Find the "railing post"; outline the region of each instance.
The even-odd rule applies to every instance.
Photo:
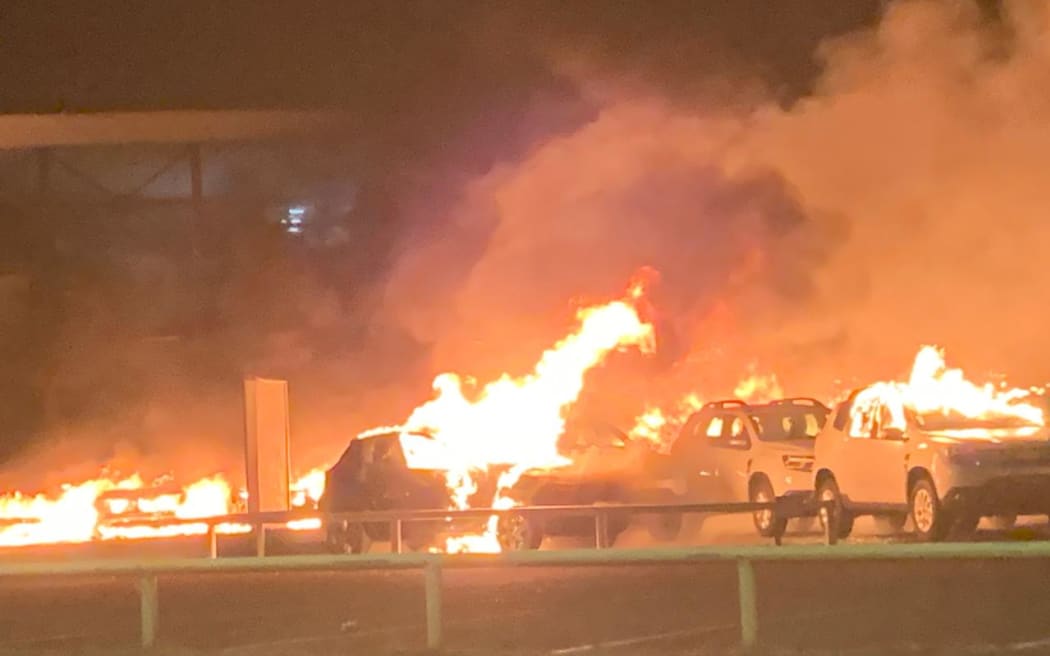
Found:
[[[256,557],[265,557],[266,542],[265,529],[264,524],[259,523],[254,526],[254,530],[256,541]]]
[[[213,559],[217,558],[217,536],[216,525],[213,523],[209,523],[207,535],[209,551],[209,558]]]
[[[442,647],[442,596],[441,563],[439,559],[434,558],[426,561],[424,565],[425,602],[426,624],[426,644],[428,649],[437,650]]]
[[[595,511],[595,548],[602,549],[608,547],[608,514],[604,511],[600,509]]]
[[[752,652],[757,644],[758,621],[757,614],[757,605],[754,572],[752,562],[747,559],[737,559],[738,579],[738,590],[740,607],[741,645],[744,652]]]
[[[141,643],[143,648],[151,648],[155,643],[159,616],[157,579],[155,574],[144,574],[139,581],[141,629]]]
[[[392,520],[390,527],[391,537],[391,552],[398,554],[402,553],[402,522],[400,519]]]
[[[818,508],[818,517],[822,516],[826,518],[823,523],[825,544],[830,546],[837,544],[839,531],[838,527],[839,519],[839,513],[836,507],[831,505],[831,501],[821,501],[823,505]]]

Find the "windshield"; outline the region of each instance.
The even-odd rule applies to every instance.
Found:
[[[784,405],[771,405],[755,408],[751,415],[752,420],[757,428],[759,439],[766,441],[777,441],[814,439],[823,427],[827,417],[827,409],[820,407]]]

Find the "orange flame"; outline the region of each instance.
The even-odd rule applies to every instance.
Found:
[[[766,374],[755,373],[753,366],[750,375],[738,383],[734,390],[734,396],[743,401],[751,403],[765,403],[785,396],[776,375],[772,373]]]
[[[956,415],[967,419],[1019,421],[1030,426],[1045,426],[1044,409],[1025,401],[1033,394],[1032,390],[999,386],[990,383],[979,385],[967,380],[962,370],[947,367],[942,349],[932,346],[922,346],[918,352],[907,382],[878,382],[862,390],[855,399],[851,412],[851,430],[858,432],[870,432],[877,418],[888,427],[904,429],[907,425],[906,410],[923,417]],[[881,416],[875,417],[875,408],[881,408]]]
[[[501,464],[511,468],[500,476],[492,506],[509,507],[515,505],[507,493],[528,469],[550,469],[566,465],[572,462],[558,451],[558,442],[565,429],[565,412],[576,400],[583,387],[585,374],[614,350],[634,346],[646,351],[652,349],[653,327],[641,319],[631,301],[615,301],[604,305],[582,309],[577,314],[579,328],[544,353],[532,373],[515,379],[506,374],[484,386],[474,401],[466,398],[458,375],[442,374],[434,380],[435,398],[414,410],[402,428],[430,435],[434,440],[403,434],[402,441],[410,468],[443,470],[454,508],[467,508],[469,498],[479,487],[475,476]],[[450,538],[445,546],[448,551],[499,551],[492,520],[485,535]],[[633,286],[629,295],[637,293]]]

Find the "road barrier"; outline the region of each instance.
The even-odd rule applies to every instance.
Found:
[[[1024,543],[929,544],[848,544],[832,548],[826,545],[809,545],[664,548],[656,549],[585,549],[554,551],[527,551],[498,554],[390,554],[248,557],[214,559],[198,558],[47,563],[16,563],[0,565],[0,577],[82,577],[96,575],[136,577],[140,594],[141,642],[147,649],[155,644],[159,623],[159,600],[158,577],[162,575],[251,572],[422,569],[424,577],[426,632],[426,647],[437,650],[443,646],[442,625],[442,571],[450,568],[556,566],[620,566],[728,561],[735,562],[738,574],[741,644],[746,651],[758,645],[757,589],[753,566],[754,562],[834,560],[995,559],[1050,558],[1050,542],[1028,542]]]
[[[113,526],[142,526],[205,525],[209,557],[218,557],[217,541],[222,525],[249,526],[256,537],[256,556],[266,556],[266,531],[268,527],[286,526],[289,522],[311,520],[365,524],[390,524],[391,552],[403,552],[403,525],[412,522],[448,522],[467,519],[485,520],[493,516],[519,515],[544,519],[555,517],[587,517],[593,520],[595,548],[609,548],[608,531],[610,515],[619,514],[623,516],[666,514],[738,514],[773,509],[780,517],[791,518],[816,515],[818,503],[794,499],[760,503],[744,502],[712,504],[628,504],[521,506],[504,509],[480,508],[458,509],[390,510],[329,513],[305,510],[234,514],[197,518],[114,521]],[[832,545],[836,540],[836,531],[827,531],[825,526],[825,542]],[[781,542],[781,534],[772,538],[778,546]]]

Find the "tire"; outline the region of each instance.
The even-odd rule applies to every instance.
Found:
[[[875,516],[876,529],[881,533],[892,534],[898,534],[902,532],[909,518],[909,513],[895,513],[895,514]]]
[[[524,515],[515,513],[500,516],[497,525],[497,539],[503,552],[515,551],[536,550],[542,544],[543,534],[541,528],[533,521]]]
[[[372,540],[368,535],[363,525],[359,523],[350,523],[343,521],[328,525],[326,532],[326,548],[333,553],[354,554],[360,554],[367,553],[370,548]]]
[[[762,510],[753,512],[753,521],[756,529],[760,536],[770,538],[777,538],[782,537],[786,529],[787,522],[786,518],[780,517],[775,510]],[[755,478],[749,487],[749,500],[753,503],[770,503],[776,501],[776,497],[770,482],[763,476]]]
[[[851,534],[854,522],[854,517],[844,506],[841,495],[834,478],[827,477],[817,486],[816,497],[818,502],[834,501],[834,505],[830,517],[827,509],[822,507],[818,511],[818,516],[822,529],[827,530],[827,523],[832,520],[836,529],[833,538],[838,539],[845,539]]]
[[[909,493],[909,513],[911,517],[915,534],[919,539],[925,542],[937,542],[942,541],[946,538],[954,523],[953,519],[943,508],[933,484],[928,478],[920,478],[913,485]]]
[[[1008,531],[1014,528],[1017,520],[1017,514],[1011,514],[1009,515],[1001,515],[990,517],[989,521],[992,528],[997,531]]]

